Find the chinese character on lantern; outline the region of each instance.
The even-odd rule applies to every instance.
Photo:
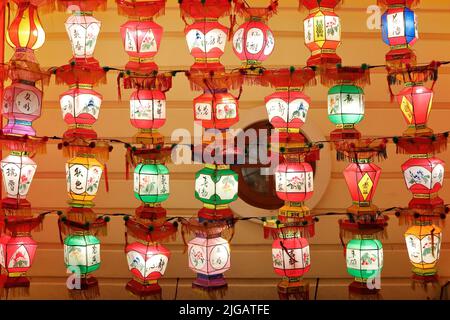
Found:
[[[194,121],[201,121],[201,126],[207,129],[228,129],[239,121],[238,110],[238,100],[230,93],[228,93],[226,89],[219,90],[207,91],[193,100],[194,111]]]
[[[346,257],[347,271],[351,276],[355,277],[355,281],[365,285],[367,280],[380,275],[383,267],[383,250],[382,243],[371,235],[355,235],[357,236],[346,245]]]
[[[161,203],[169,198],[169,172],[167,167],[162,164],[138,164],[135,169],[134,176],[134,192],[137,199],[147,204]]]
[[[228,204],[236,200],[238,196],[238,174],[228,168],[230,167],[225,165],[218,166],[207,164],[204,168],[196,173],[195,188],[195,197],[206,204],[215,206]]]

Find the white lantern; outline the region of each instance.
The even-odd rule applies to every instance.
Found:
[[[69,17],[65,23],[66,30],[68,34],[72,47],[73,54],[75,58],[88,58],[92,57],[95,49],[97,39],[100,31],[101,23],[91,15],[86,13],[78,12],[74,12],[74,14]]]

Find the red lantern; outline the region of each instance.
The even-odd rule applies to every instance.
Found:
[[[202,121],[202,126],[207,129],[226,129],[237,123],[239,121],[238,110],[238,101],[232,94],[228,93],[226,89],[221,90],[205,91],[203,94],[194,99],[193,106],[194,104],[194,121]]]
[[[154,283],[164,275],[170,256],[170,251],[160,244],[153,244],[147,243],[135,242],[128,245],[126,249],[127,258],[129,269],[138,280],[146,284],[150,283]]]
[[[272,255],[273,265],[275,273],[281,276],[291,278],[300,278],[310,270],[310,253],[308,241],[304,238],[296,237],[283,239],[277,239],[273,242],[272,251]]]
[[[158,69],[157,65],[153,62],[153,58],[159,50],[163,32],[163,28],[158,24],[150,20],[146,21],[134,20],[130,20],[121,26],[120,30],[123,44],[125,50],[130,57],[130,60],[125,67],[127,70],[141,70],[144,68],[147,73]]]
[[[366,212],[371,213],[377,208],[372,205],[372,199],[375,193],[380,176],[381,170],[379,167],[372,163],[370,159],[358,159],[357,161],[350,164],[344,171],[344,176],[354,205],[347,209],[352,213],[357,213]]]
[[[275,172],[275,183],[277,196],[282,200],[294,202],[302,202],[311,198],[313,194],[313,170],[310,164],[306,163],[283,163],[279,164]]]
[[[164,92],[157,90],[136,90],[131,94],[130,101],[130,120],[132,125],[137,128],[142,130],[157,129],[163,126],[166,121],[166,98]]]
[[[331,0],[327,1],[313,0],[300,0],[300,4],[306,7],[310,12],[304,21],[304,28],[305,44],[311,52],[311,56],[307,62],[307,66],[331,65],[335,65],[341,62],[341,58],[336,53],[336,48],[340,45],[341,35],[341,28],[339,16],[335,14],[334,9],[341,0]]]
[[[13,278],[18,277],[22,277],[30,268],[33,262],[37,247],[37,243],[29,236],[20,236],[16,235],[10,236],[5,234],[0,237],[0,264],[7,272],[9,277]]]
[[[400,105],[400,108],[405,119],[408,125],[408,129],[403,133],[406,135],[428,134],[433,133],[431,129],[427,127],[427,123],[430,111],[431,111],[433,96],[433,91],[420,84],[409,84],[397,95],[397,100]]]
[[[439,190],[442,188],[444,179],[445,167],[445,163],[440,159],[433,157],[429,157],[426,155],[416,155],[407,161],[402,165],[402,169],[406,186],[413,194],[413,198],[409,203],[410,208],[428,208],[443,205],[443,200],[438,195]]]
[[[252,16],[236,30],[233,36],[233,50],[236,55],[242,62],[244,66],[253,65],[259,65],[269,57],[273,51],[275,43],[273,33],[261,17]]]

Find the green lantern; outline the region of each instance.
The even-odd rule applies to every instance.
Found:
[[[383,266],[383,251],[382,244],[379,240],[375,239],[371,236],[357,236],[348,243],[346,249],[346,256],[347,270],[350,275],[354,277],[356,281],[362,282],[375,277],[381,273]]]
[[[86,275],[100,268],[100,241],[94,236],[90,234],[80,232],[66,237],[64,241],[64,260],[67,268],[75,271],[79,270],[80,274]]]
[[[238,174],[231,170],[228,165],[213,165],[207,164],[204,168],[196,173],[195,190],[195,197],[207,205],[216,206],[226,205],[238,199]]]
[[[137,199],[147,204],[150,203],[159,203],[168,199],[169,195],[169,170],[165,165],[159,164],[138,164],[135,169],[134,174],[134,194]]]
[[[331,122],[335,124],[338,130],[347,129],[351,129],[364,118],[364,111],[365,107],[364,100],[364,93],[363,89],[357,86],[348,84],[341,85],[337,85],[331,88],[328,93],[328,117]]]

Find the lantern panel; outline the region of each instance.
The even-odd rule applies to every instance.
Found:
[[[403,46],[413,45],[418,40],[418,26],[416,14],[408,8],[404,7],[398,8],[390,8],[382,15],[382,34],[384,42],[392,47],[404,45]]]
[[[347,244],[346,251],[347,271],[352,276],[359,279],[368,279],[376,276],[381,273],[383,266],[383,250],[381,242],[375,239],[353,239]]]
[[[353,202],[358,203],[361,207],[365,204],[369,205],[375,193],[381,172],[381,169],[373,163],[351,163],[344,171],[344,176],[352,198]]]
[[[166,98],[164,93],[158,90],[135,90],[130,97],[130,121],[133,126],[140,129],[157,129],[163,126],[166,120]]]
[[[427,225],[416,225],[409,228],[405,234],[405,239],[410,260],[415,269],[413,270],[417,273],[425,275],[436,273],[435,267],[439,259],[442,237],[441,229],[434,225],[429,224]]]
[[[195,197],[199,200],[207,204],[218,205],[227,204],[237,200],[238,194],[238,174],[229,169],[216,169],[210,166],[207,166],[196,173],[195,188]]]
[[[76,234],[67,236],[64,241],[64,261],[67,268],[78,268],[81,274],[87,274],[99,269],[101,261],[100,258],[100,241],[95,236],[88,234],[80,235]]]
[[[71,205],[76,206],[93,206],[92,201],[96,196],[103,170],[103,165],[94,158],[92,157],[76,157],[66,162],[66,171],[67,189],[69,196],[72,200]]]
[[[220,237],[210,239],[206,238],[197,237],[190,241],[188,245],[189,267],[195,272],[210,276],[225,273],[230,267],[230,249],[228,241]]]
[[[17,152],[10,152],[12,153],[1,161],[1,166],[3,177],[3,183],[6,191],[9,198],[18,199],[25,199],[37,168],[36,162],[29,158],[27,153]]]
[[[417,195],[433,194],[437,193],[442,187],[444,179],[445,168],[444,167],[445,163],[441,160],[437,158],[432,157],[430,158],[411,158],[402,165],[402,169],[406,186],[414,195],[419,194]]]
[[[276,274],[285,277],[301,277],[310,270],[310,252],[308,243],[305,238],[290,238],[288,239],[278,239],[273,242],[272,251],[273,266]]]
[[[152,21],[131,21],[127,21],[127,22],[121,26],[120,30],[124,48],[127,53],[130,57],[134,57],[142,59],[154,57],[159,50],[163,32],[163,28],[158,24]]]
[[[162,202],[168,199],[170,190],[169,189],[169,171],[167,167],[161,164],[138,164],[135,169],[134,176],[134,192],[137,199],[146,203],[157,203]]]
[[[91,88],[84,88],[78,87],[69,90],[60,95],[60,104],[64,121],[69,125],[76,124],[86,124],[90,125],[96,122],[98,118],[103,97],[103,96]]]
[[[144,244],[140,242],[135,242],[130,244],[126,247],[127,261],[129,268],[133,275],[142,281],[147,281],[158,280],[164,275],[170,256],[170,252],[163,246],[159,244],[155,245],[148,244]]]
[[[290,90],[288,91],[278,91],[266,97],[265,102],[269,120],[272,125],[276,128],[283,129],[288,129],[293,128],[298,129],[305,123],[310,104],[310,98],[300,92]]]
[[[228,29],[217,21],[199,20],[185,28],[186,40],[190,54],[197,59],[218,59],[224,54],[228,33]]]
[[[333,124],[340,125],[345,125],[347,124],[354,125],[358,123],[363,119],[365,106],[363,89],[353,85],[338,85],[331,88],[328,93],[328,117]]]
[[[17,134],[34,136],[36,133],[32,126],[32,122],[41,116],[42,98],[43,93],[33,85],[18,82],[14,82],[4,90],[3,99],[3,115],[8,119],[8,123],[4,128],[2,133],[9,134]]]
[[[85,14],[80,12],[76,12],[69,17],[65,23],[65,27],[71,43],[72,49],[73,54],[75,58],[88,58],[92,57],[95,49],[97,39],[100,31],[101,23],[91,15]]]
[[[32,265],[37,247],[37,243],[30,236],[13,236],[13,237],[3,234],[0,239],[0,265],[8,271],[9,276],[19,276],[27,272]]]
[[[28,3],[19,3],[18,11],[16,16],[8,27],[8,31],[6,34],[6,39],[9,45],[14,48],[24,48],[34,50],[39,49],[45,43],[45,33],[40,20],[37,7]]]
[[[203,127],[207,129],[225,129],[230,127],[239,121],[238,110],[238,100],[231,94],[225,91],[226,92],[220,92],[210,93],[206,92],[194,99],[193,103],[194,107],[194,121],[201,121]]]
[[[313,194],[313,170],[310,164],[306,163],[283,163],[277,166],[275,173],[276,195],[281,199],[287,201],[300,202],[305,201],[311,198]]]
[[[407,86],[398,94],[397,99],[400,104],[400,108],[405,120],[409,126],[420,127],[425,127],[428,120],[429,114],[431,110],[433,97],[433,91],[421,85],[415,85],[411,86]]]

